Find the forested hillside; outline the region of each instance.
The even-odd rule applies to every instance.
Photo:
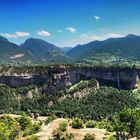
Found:
[[[130,134],[132,133],[134,134],[130,137],[135,136],[140,136],[138,132],[139,132],[138,122],[136,122],[135,129],[130,131],[129,130],[130,125],[125,125],[126,118],[125,120],[121,120],[123,115],[127,117],[131,123],[129,116],[129,110],[134,113],[134,118],[136,112],[132,111],[139,110],[140,106],[140,90],[127,91],[129,90],[122,90],[111,87],[104,86],[100,86],[97,80],[93,79],[88,80],[83,80],[76,84],[64,90],[59,91],[50,93],[42,93],[42,86],[36,85],[30,85],[25,87],[13,88],[4,85],[0,85],[0,113],[3,114],[21,114],[25,111],[28,115],[32,116],[34,113],[35,117],[38,114],[42,116],[50,116],[46,122],[48,123],[57,117],[71,118],[69,119],[75,118],[72,126],[73,127],[83,128],[84,126],[88,127],[92,127],[103,128],[110,132],[117,131],[119,136],[121,131],[127,130]],[[26,130],[26,127],[23,131],[23,136],[30,135],[39,131],[38,125],[36,126],[38,130],[32,128],[32,124],[30,124],[29,129]],[[4,138],[13,136],[13,132],[18,131],[22,131],[19,129],[15,131],[15,124],[12,129],[8,127],[4,127],[4,130],[1,130],[0,126],[0,131],[8,130],[10,130],[10,134],[4,133],[5,134]],[[21,125],[19,119],[15,120],[8,118],[15,122],[16,120],[17,125]],[[120,123],[125,126],[122,128],[120,125]],[[76,118],[80,118],[82,120],[75,120]],[[134,121],[139,121],[139,116],[136,120]],[[81,121],[83,121],[81,126],[79,126]],[[18,137],[18,135],[14,135],[14,137]],[[124,109],[130,109],[127,111]],[[91,120],[95,120],[92,123]],[[4,121],[3,119],[0,121]],[[114,125],[114,121],[116,122]]]

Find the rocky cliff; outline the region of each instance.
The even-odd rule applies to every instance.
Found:
[[[41,73],[36,70],[32,73],[32,72],[28,70],[23,73],[21,70],[21,73],[16,71],[12,72],[8,70],[8,73],[7,71],[0,74],[0,83],[8,85],[12,87],[26,86],[31,84],[34,85],[40,85],[45,83],[45,85],[43,89],[44,92],[55,91],[53,90],[63,89],[80,81],[81,80],[87,79],[94,78],[98,80],[100,84],[107,84],[115,86],[119,88],[132,89],[137,88],[139,85],[139,78],[140,72],[138,69],[132,68],[131,69],[127,68],[103,68],[81,67],[71,67],[62,66],[58,67],[49,67],[42,71]]]

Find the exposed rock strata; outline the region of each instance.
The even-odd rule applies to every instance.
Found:
[[[112,84],[120,88],[133,89],[138,87],[139,85],[139,80],[140,70],[134,69],[135,68],[131,69],[123,68],[125,69],[105,68],[85,68],[73,67],[75,68],[64,67],[56,68],[50,67],[47,71],[47,72],[39,74],[36,72],[35,74],[25,73],[27,74],[20,73],[22,74],[17,74],[15,73],[6,75],[0,75],[0,83],[8,85],[12,87],[16,87],[25,86],[31,84],[41,84],[46,83],[46,85],[43,90],[46,92],[48,92],[51,90],[63,89],[80,81],[81,80],[93,78],[96,78],[101,83],[105,83],[110,85]]]

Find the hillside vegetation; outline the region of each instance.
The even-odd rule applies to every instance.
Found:
[[[5,85],[0,85],[0,114],[10,113],[15,114],[20,114],[24,111],[30,116],[35,115],[35,116],[39,115],[48,116],[48,120],[45,121],[46,125],[54,119],[58,117],[70,118],[73,123],[71,123],[72,127],[77,128],[94,127],[106,129],[108,131],[112,132],[116,131],[118,136],[123,135],[127,138],[126,132],[128,132],[130,137],[136,136],[138,137],[140,136],[139,132],[140,132],[139,122],[140,116],[139,118],[140,96],[140,91],[138,90],[132,91],[116,89],[116,88],[104,86],[99,86],[98,80],[93,79],[88,80],[83,80],[68,88],[64,90],[59,91],[50,93],[42,93],[42,89],[41,85],[39,86],[35,85],[31,85],[24,87],[12,88]],[[2,129],[0,125],[0,134],[4,134],[4,137],[10,138],[14,135],[15,139],[19,134],[13,135],[17,132],[22,132],[23,136],[30,135],[37,131],[36,130],[34,125],[30,123],[30,127],[27,129],[22,129],[21,125],[19,120],[14,120],[19,127],[16,126],[17,130],[14,125],[11,129],[11,125],[9,123],[7,127],[6,124],[3,124],[3,119],[1,119],[3,128]],[[62,136],[66,136],[60,131],[65,130],[62,125],[60,130],[56,130],[54,134],[63,134]],[[6,134],[8,130],[10,133]],[[130,131],[131,126],[132,130]]]
[[[103,118],[107,117],[121,110],[126,107],[132,108],[136,108],[139,107],[140,100],[139,91],[135,92],[125,90],[121,90],[111,87],[104,87],[104,86],[99,88],[96,80],[92,79],[94,80],[88,81],[82,81],[73,86],[68,89],[65,90],[52,93],[42,94],[41,91],[42,91],[41,87],[30,85],[30,86],[15,88],[11,88],[7,86],[1,85],[0,88],[0,96],[1,94],[0,103],[0,112],[3,113],[14,113],[18,114],[22,111],[24,111],[28,112],[29,110],[34,113],[39,113],[42,115],[49,115],[53,113],[60,117],[65,116],[70,116],[68,117],[77,116],[83,118],[93,118],[99,120]],[[30,92],[31,91],[32,95],[31,97],[27,94],[29,90]]]

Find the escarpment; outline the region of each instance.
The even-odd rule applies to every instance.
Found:
[[[31,85],[29,84],[36,85],[43,85],[44,83],[43,90],[45,92],[54,91],[59,89],[63,89],[76,83],[82,80],[93,78],[97,79],[98,80],[100,84],[106,84],[115,86],[119,88],[132,89],[137,88],[139,85],[139,81],[140,71],[139,69],[131,68],[105,68],[85,67],[69,67],[67,66],[51,67],[44,68],[40,73],[36,68],[33,72],[27,68],[27,71],[23,72],[18,71],[10,72],[9,71],[7,75],[7,71],[0,74],[0,83],[8,85],[12,87],[17,87]]]

